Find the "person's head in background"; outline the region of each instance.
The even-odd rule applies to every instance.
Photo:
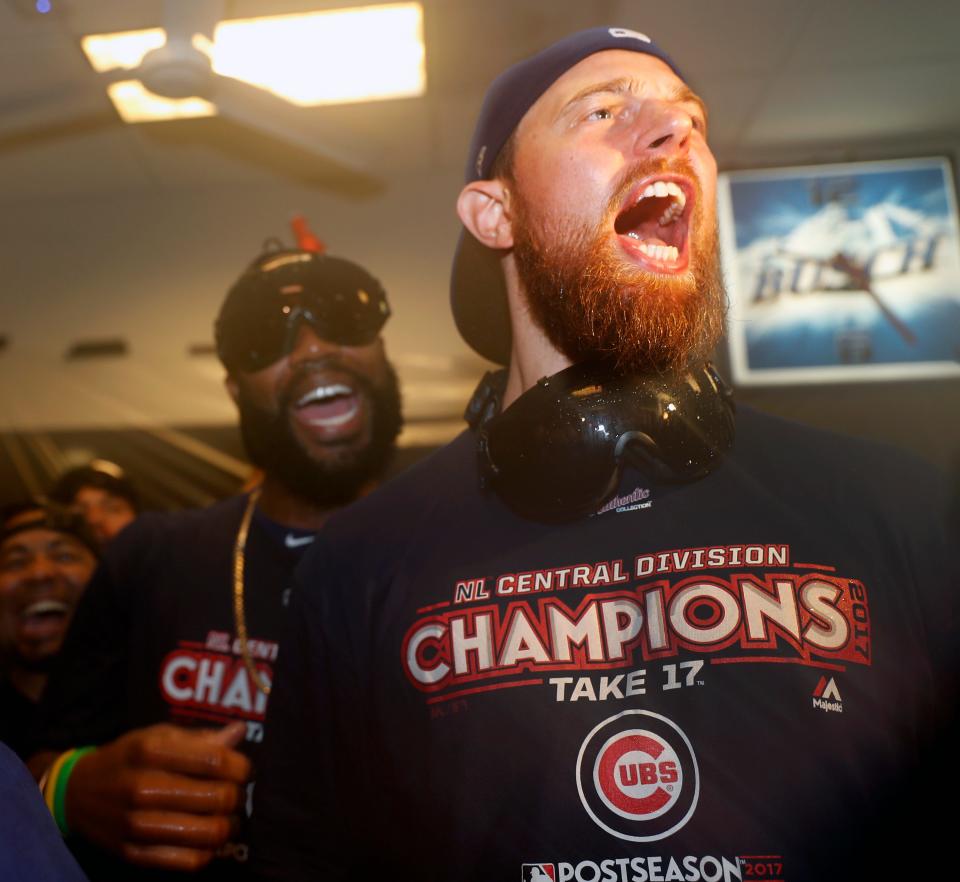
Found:
[[[80,513],[102,548],[126,526],[135,519],[140,510],[139,494],[119,466],[104,460],[95,460],[87,465],[71,469],[61,475],[49,494],[49,498],[54,502],[72,509]]]
[[[253,262],[230,289],[216,321],[217,351],[227,372],[226,386],[239,411],[242,437],[250,459],[264,474],[264,499],[279,492],[312,508],[333,509],[358,498],[381,478],[391,460],[402,421],[398,380],[386,356],[381,330],[390,314],[385,292],[379,282],[358,263],[302,248],[268,250]]]
[[[50,503],[26,502],[5,507],[0,514],[0,639],[6,675],[15,688],[32,701],[38,700],[51,664],[59,651],[76,606],[95,568],[99,554],[97,542],[80,514]]]

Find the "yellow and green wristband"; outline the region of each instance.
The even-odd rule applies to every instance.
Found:
[[[66,836],[70,833],[66,818],[66,795],[69,778],[77,761],[83,756],[96,749],[91,746],[69,750],[59,755],[50,768],[45,778],[43,789],[44,800],[62,834]]]

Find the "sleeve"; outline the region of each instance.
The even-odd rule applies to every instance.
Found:
[[[36,882],[85,882],[86,878],[69,852],[45,805],[35,782],[26,769],[5,745],[0,744],[0,852],[3,856],[3,879]]]
[[[41,702],[36,743],[40,750],[63,750],[80,745],[99,745],[114,739],[126,729],[126,681],[131,613],[131,583],[138,578],[135,566],[143,554],[144,525],[134,523],[114,541],[92,577],[77,607],[63,645],[52,670]]]
[[[318,582],[323,574],[323,595],[330,596],[335,580],[322,560],[321,548],[312,548],[298,568],[267,713],[265,745],[256,772],[252,820],[251,853],[253,875],[260,880],[334,880],[354,876],[358,853],[354,846],[361,823],[364,730],[353,685],[356,679],[328,603],[320,603]]]

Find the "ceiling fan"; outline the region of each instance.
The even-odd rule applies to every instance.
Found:
[[[305,155],[295,166],[304,167],[304,159],[313,165],[311,177],[332,188],[356,195],[367,195],[383,188],[383,182],[356,164],[356,159],[327,145],[316,131],[317,114],[310,117],[310,130],[303,125],[310,110],[298,107],[271,92],[238,79],[214,72],[210,55],[197,46],[196,35],[212,41],[215,26],[224,16],[225,0],[164,0],[163,24],[166,35],[165,44],[146,53],[136,69],[120,68],[97,74],[105,86],[113,82],[137,80],[150,92],[163,98],[176,99],[199,97],[215,105],[218,116],[255,137],[247,139],[245,151],[249,157],[251,143],[255,151],[268,140],[275,151],[280,145]],[[0,152],[119,122],[116,112],[102,112],[81,115],[60,114],[39,123],[5,125],[0,137]],[[177,135],[200,122],[209,124],[209,120],[197,119],[150,125],[171,128]],[[36,118],[36,107],[22,107],[19,115],[16,108],[5,108],[2,116],[6,122],[17,115],[25,119]],[[51,107],[65,103],[62,90],[58,101],[46,101]],[[244,153],[243,144],[233,144]]]

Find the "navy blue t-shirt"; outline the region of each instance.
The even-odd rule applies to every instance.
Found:
[[[931,859],[941,809],[932,795],[948,785],[952,772],[929,763],[955,669],[957,572],[945,530],[942,483],[925,467],[891,451],[793,425],[742,408],[734,451],[712,474],[695,484],[657,485],[630,471],[602,513],[560,527],[521,520],[478,486],[474,440],[469,433],[332,521],[298,568],[291,631],[284,639],[254,811],[254,863],[265,876],[280,878],[543,879],[614,882],[868,879],[884,866],[885,878],[906,879]]]

